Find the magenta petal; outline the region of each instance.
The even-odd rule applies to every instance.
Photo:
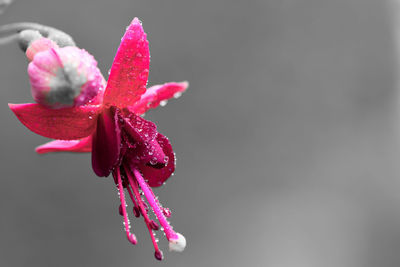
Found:
[[[100,110],[100,106],[95,106],[89,105],[71,108],[54,109],[50,109],[38,104],[26,103],[28,104],[9,104],[10,109],[12,110],[21,122],[23,124],[29,129],[34,132],[45,137],[62,140],[71,140],[80,139],[89,136],[94,132],[96,124],[96,120]]]
[[[93,134],[92,153],[92,167],[94,171],[98,176],[103,177],[107,177],[118,162],[119,158],[121,143],[121,133],[118,122],[118,116],[116,111],[114,107],[109,109],[105,109],[103,113],[99,116],[97,126],[97,131]]]
[[[156,125],[152,122],[145,119],[132,113],[129,113],[129,116],[123,118],[124,122],[124,129],[136,142],[141,143],[149,142],[155,139],[157,135],[157,129]]]
[[[169,82],[171,83],[167,83],[160,85],[156,85],[149,88],[147,90],[141,97],[140,100],[133,105],[129,107],[130,111],[138,115],[143,114],[149,109],[158,107],[161,101],[165,101],[173,97],[178,97],[182,93],[188,88],[188,82],[182,82],[178,83],[174,82]]]
[[[149,186],[153,187],[157,187],[162,185],[171,175],[175,169],[175,156],[168,138],[161,134],[159,132],[156,139],[157,140],[165,155],[168,156],[166,165],[162,168],[155,168],[150,166],[146,164],[139,164],[139,168],[145,178],[148,182]]]
[[[146,86],[148,78],[150,59],[149,48],[147,39],[140,22],[136,17],[128,27],[123,37],[113,62],[104,96],[104,105],[116,106],[122,108],[134,104],[146,90]]]
[[[38,154],[43,154],[51,152],[79,152],[83,153],[87,152],[91,152],[92,144],[92,137],[91,135],[87,137],[80,140],[55,140],[39,146],[35,149]]]
[[[168,159],[165,154],[162,148],[156,139],[149,142],[141,143],[135,143],[133,149],[128,150],[127,155],[128,161],[136,165],[143,164],[156,168],[163,168],[168,161]]]

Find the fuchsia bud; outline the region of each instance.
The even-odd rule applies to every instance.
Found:
[[[28,68],[28,72],[30,80],[32,96],[36,102],[43,105],[54,109],[67,107],[80,106],[92,101],[105,87],[105,81],[100,71],[97,67],[97,63],[93,56],[85,50],[70,46],[61,48],[53,47],[56,44],[44,38],[32,42],[26,53],[29,59],[32,55],[33,59]],[[46,48],[51,47],[47,51]]]
[[[27,48],[25,53],[29,61],[32,61],[35,55],[39,52],[46,51],[52,48],[57,49],[55,48],[59,48],[57,44],[53,41],[47,38],[44,38],[42,37],[38,39],[31,42],[29,46]]]

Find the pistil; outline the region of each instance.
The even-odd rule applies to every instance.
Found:
[[[160,223],[164,228],[164,231],[168,240],[172,239],[176,239],[178,237],[167,220],[166,219],[164,215],[156,201],[154,196],[151,190],[140,173],[137,169],[133,169],[133,173],[145,196],[149,204],[152,208],[157,218]]]

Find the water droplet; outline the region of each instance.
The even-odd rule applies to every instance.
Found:
[[[162,107],[166,105],[168,102],[167,100],[164,100],[160,102],[160,106],[162,106]]]
[[[174,94],[174,98],[176,99],[182,96],[182,93],[180,92],[178,92]]]

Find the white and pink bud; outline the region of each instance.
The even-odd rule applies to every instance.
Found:
[[[27,50],[27,56],[33,58],[28,67],[28,72],[30,80],[32,96],[36,102],[45,106],[53,109],[78,106],[93,102],[98,94],[103,92],[105,85],[105,81],[100,71],[97,66],[97,63],[93,56],[86,51],[72,46],[58,48],[54,42],[45,40],[47,38],[43,38],[32,42],[30,46]]]
[[[56,49],[60,48],[59,47],[55,42],[47,38],[42,37],[32,41],[27,48],[25,53],[29,61],[32,61],[35,55],[40,52],[50,50],[51,48]]]

